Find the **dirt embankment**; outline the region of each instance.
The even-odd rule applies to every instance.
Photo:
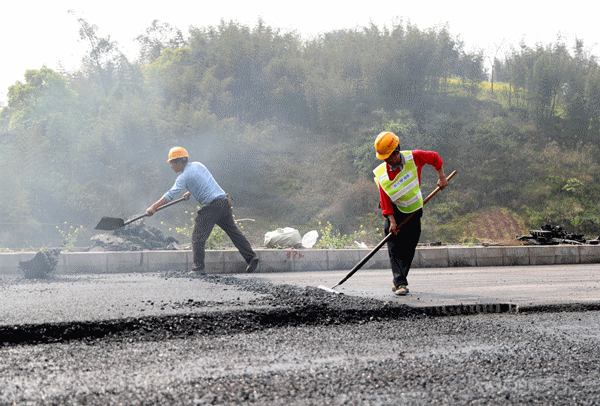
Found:
[[[465,238],[475,239],[484,242],[518,243],[515,236],[520,235],[527,234],[528,230],[523,220],[515,213],[503,208],[496,207],[492,207],[473,214],[466,222],[465,227]]]

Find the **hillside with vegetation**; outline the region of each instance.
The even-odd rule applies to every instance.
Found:
[[[258,22],[254,27],[223,21],[216,27],[192,27],[186,36],[176,28],[156,21],[139,38],[139,57],[130,61],[109,37],[99,37],[97,26],[79,18],[80,38],[90,50],[77,71],[62,72],[35,66],[8,89],[8,102],[0,112],[0,154],[3,165],[0,189],[0,249],[51,246],[64,240],[85,247],[101,216],[126,217],[142,213],[174,183],[175,175],[166,162],[168,150],[177,144],[186,147],[192,159],[203,162],[233,199],[235,216],[257,220],[242,223],[253,244],[261,246],[264,233],[278,227],[295,227],[303,233],[311,229],[372,243],[380,240],[382,223],[372,171],[377,164],[372,144],[379,131],[388,130],[400,135],[402,148],[432,150],[441,154],[446,172],[459,171],[449,187],[426,206],[422,241],[464,242],[506,241],[548,222],[596,238],[600,233],[600,69],[594,56],[587,52],[582,42],[513,46],[487,70],[483,51],[470,51],[445,27],[423,29],[402,22],[386,27],[371,26],[330,32],[310,40]],[[146,220],[186,242],[195,207],[187,203]],[[423,193],[434,190],[437,175],[432,168],[423,168]]]

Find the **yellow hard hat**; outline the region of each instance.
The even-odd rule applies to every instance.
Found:
[[[169,162],[175,159],[180,158],[186,157],[189,158],[189,155],[187,151],[182,147],[174,147],[170,149],[167,162]]]
[[[374,143],[377,158],[383,160],[387,159],[393,152],[399,144],[399,137],[394,134],[390,132],[384,131],[379,134],[376,139]]]

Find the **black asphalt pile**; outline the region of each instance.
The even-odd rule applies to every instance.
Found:
[[[58,262],[58,257],[62,249],[47,249],[49,250],[38,251],[32,259],[25,261],[19,261],[19,269],[24,272],[24,277],[27,279],[41,279],[48,278],[55,268]]]
[[[90,252],[99,251],[130,251],[153,250],[180,250],[179,241],[172,237],[165,237],[161,231],[154,227],[146,225],[144,221],[141,220],[117,229],[112,232],[95,235],[91,239],[93,244],[86,250]]]

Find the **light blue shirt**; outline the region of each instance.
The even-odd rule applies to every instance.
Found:
[[[172,201],[174,197],[185,189],[190,192],[193,197],[202,205],[206,205],[219,198],[225,197],[226,193],[218,184],[205,166],[199,162],[190,162],[185,167],[183,171],[177,178],[172,188],[163,195],[167,202]]]

